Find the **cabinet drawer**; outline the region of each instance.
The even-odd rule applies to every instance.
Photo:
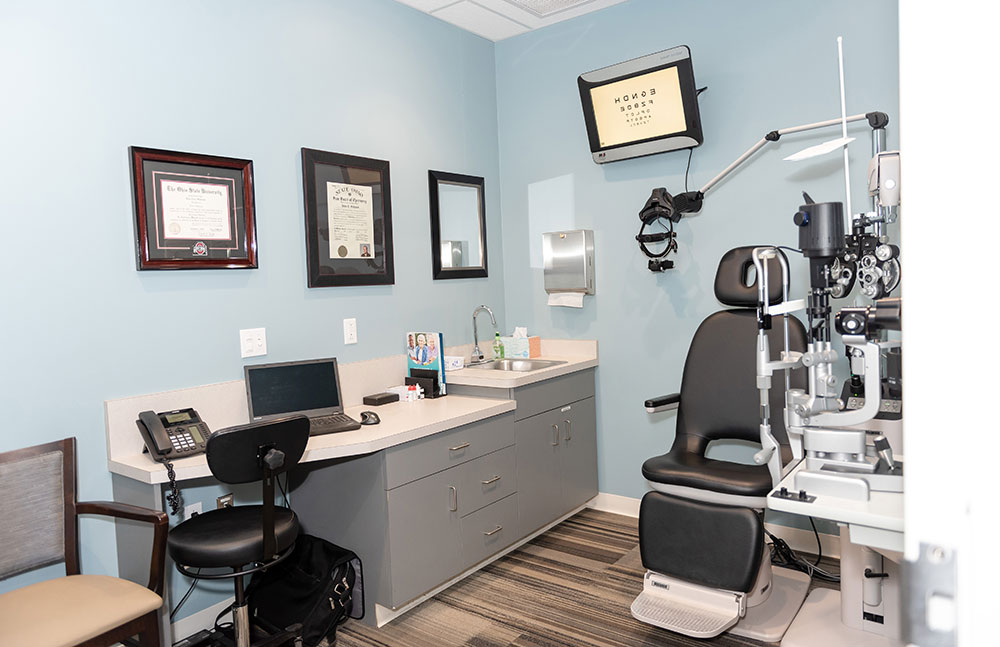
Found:
[[[452,466],[457,465],[514,444],[513,413],[508,413],[493,417],[387,449],[385,454],[386,472],[386,490],[391,489]]]
[[[521,420],[569,403],[575,402],[595,395],[594,372],[592,368],[521,387],[513,389],[513,397],[516,401],[515,420]]]
[[[518,538],[517,529],[517,494],[512,494],[461,519],[462,547],[465,566],[474,565],[508,546]]]
[[[515,447],[511,446],[470,461],[455,469],[460,470],[462,475],[457,495],[459,511],[462,517],[516,492],[515,459],[516,455]]]

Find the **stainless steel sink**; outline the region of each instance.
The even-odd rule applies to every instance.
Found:
[[[545,360],[529,359],[501,359],[474,366],[472,368],[478,368],[519,372],[526,372],[554,366],[567,363],[563,361]]]

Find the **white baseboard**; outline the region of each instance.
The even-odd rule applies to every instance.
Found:
[[[601,511],[617,514],[634,518],[639,518],[640,499],[601,492],[591,501],[588,507]]]
[[[767,531],[784,540],[793,551],[800,552],[816,553],[816,540],[813,531],[769,523],[764,523]],[[635,518],[639,517],[640,499],[601,492],[587,506],[593,509]],[[820,537],[823,554],[825,556],[840,559],[840,547],[839,536],[824,533],[820,533]]]
[[[234,598],[229,598],[212,606],[185,617],[171,624],[174,643],[203,629],[210,630],[214,627],[216,617],[225,609],[234,602]]]

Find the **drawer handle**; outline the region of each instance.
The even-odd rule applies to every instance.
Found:
[[[458,511],[458,501],[457,488],[454,486],[450,486],[448,488],[451,492],[451,504],[449,508],[450,511]]]
[[[499,525],[493,530],[482,533],[486,536],[491,536],[501,531],[504,528],[500,525]]]
[[[470,442],[466,442],[453,447],[449,447],[449,451],[458,451],[470,447]]]
[[[566,425],[566,440],[569,441],[572,439],[571,431],[572,433],[572,422],[568,419],[564,421]]]
[[[551,446],[555,446],[559,445],[559,429],[557,424],[552,424],[553,434],[553,442],[551,442]]]
[[[482,481],[481,480],[482,485],[488,485],[496,482],[502,479],[500,475],[495,475],[494,477],[488,480]]]

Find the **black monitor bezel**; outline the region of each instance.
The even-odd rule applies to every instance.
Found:
[[[250,389],[250,372],[259,369],[273,368],[285,366],[327,363],[333,363],[339,406],[295,412],[310,417],[342,413],[345,409],[337,359],[333,357],[316,359],[262,364],[244,365],[244,375],[245,389],[247,398],[248,416],[250,422],[255,422],[276,419],[288,416],[289,412],[283,413],[254,416],[253,405]]]
[[[683,45],[671,50],[665,50],[586,73],[578,77],[578,86],[589,143],[592,154],[602,153],[674,138],[689,138],[698,142],[693,146],[685,146],[657,151],[652,151],[614,159],[609,161],[617,161],[700,146],[704,140],[699,108],[697,100],[697,91],[689,47]],[[686,130],[603,147],[600,144],[595,113],[591,96],[592,89],[669,68],[676,67],[678,71],[682,103],[685,113]],[[588,81],[583,77],[595,75],[619,66],[648,59],[653,60],[657,57],[671,51],[682,48],[686,55],[679,59],[643,68],[634,72],[618,75],[599,81]]]

